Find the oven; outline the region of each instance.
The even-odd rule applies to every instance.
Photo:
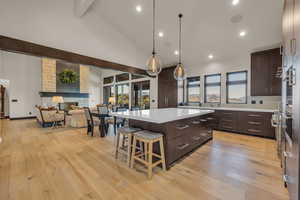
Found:
[[[284,96],[285,100],[285,107],[283,115],[283,123],[284,131],[288,138],[286,139],[288,140],[292,140],[289,142],[292,142],[293,134],[292,128],[293,126],[293,89],[296,82],[296,72],[294,67],[292,66],[287,69],[289,70],[286,71],[285,86],[285,92]]]

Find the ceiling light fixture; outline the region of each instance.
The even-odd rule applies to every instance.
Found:
[[[181,14],[178,15],[179,19],[179,53],[178,51],[179,55],[179,61],[177,66],[174,71],[174,77],[177,81],[181,81],[186,79],[186,75],[184,67],[182,63],[182,58],[181,60],[182,54],[181,41],[181,37],[182,27],[181,29],[182,19],[183,15]]]
[[[141,5],[137,5],[136,7],[136,11],[140,13],[142,10],[142,9]]]
[[[163,32],[159,32],[158,35],[159,37],[163,37],[164,35],[164,33]]]
[[[237,6],[235,5],[239,4],[239,0],[232,0],[232,5]]]
[[[175,50],[174,53],[175,55],[179,55],[179,51],[177,50]]]
[[[156,76],[160,73],[162,68],[161,69],[161,64],[160,60],[157,55],[155,51],[155,0],[153,0],[153,30],[152,34],[153,38],[153,45],[152,54],[150,58],[148,59],[147,66],[147,73],[151,76]]]
[[[213,54],[211,54],[207,57],[210,59],[213,59],[214,58]]]
[[[246,31],[242,31],[238,34],[242,37],[244,37],[246,35]]]

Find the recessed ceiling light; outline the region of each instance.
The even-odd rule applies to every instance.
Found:
[[[163,32],[159,32],[158,35],[159,37],[163,37],[164,35],[164,33]]]
[[[240,37],[244,37],[246,35],[246,31],[241,31],[239,34]]]
[[[179,51],[177,50],[175,50],[174,53],[175,55],[179,55]]]
[[[210,59],[213,59],[214,58],[213,54],[211,54],[207,57]]]
[[[239,0],[232,0],[232,5],[234,5],[234,6],[238,4],[239,4]]]
[[[143,11],[142,10],[142,9],[141,5],[137,5],[136,7],[136,11],[139,12]]]

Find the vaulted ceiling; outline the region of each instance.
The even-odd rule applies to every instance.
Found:
[[[157,37],[157,46],[158,52],[164,64],[169,65],[177,62],[177,56],[173,54],[178,47],[178,13],[183,13],[183,60],[186,65],[196,66],[200,63],[209,62],[208,54],[213,54],[215,60],[233,59],[240,55],[279,44],[281,40],[281,20],[283,0],[241,0],[237,6],[232,6],[232,0],[156,0],[157,8],[157,31],[164,31],[164,38]],[[152,46],[151,40],[152,30],[152,0],[96,0],[92,7],[97,13],[133,42],[140,50],[145,52],[150,55]],[[245,30],[247,34],[243,39],[239,35],[240,30]],[[136,5],[142,5],[142,12],[138,13],[135,9]]]

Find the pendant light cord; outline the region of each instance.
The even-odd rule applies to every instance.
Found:
[[[155,13],[156,15],[155,10],[155,0],[153,0],[153,50],[152,54],[155,55],[156,54],[155,49]]]
[[[181,41],[182,29],[182,22],[181,24],[182,16],[184,15],[180,14],[179,15],[179,64],[181,64],[181,59],[182,51],[181,47],[182,49],[181,45]]]

